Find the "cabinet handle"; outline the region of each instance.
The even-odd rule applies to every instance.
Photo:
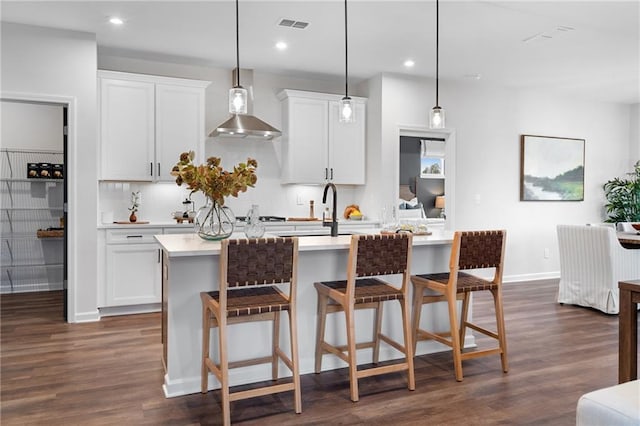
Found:
[[[153,164],[154,163],[150,162],[150,176],[153,176]]]
[[[143,238],[143,235],[127,235],[126,237],[127,239],[132,238]]]
[[[161,174],[160,169],[160,164],[158,161],[157,166],[157,175],[159,178]]]

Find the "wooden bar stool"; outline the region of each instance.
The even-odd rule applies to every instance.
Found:
[[[318,294],[318,317],[315,362],[315,372],[320,373],[323,355],[329,353],[337,356],[349,364],[350,390],[351,400],[355,402],[359,400],[358,383],[359,378],[399,371],[408,371],[408,389],[415,390],[415,384],[409,314],[408,290],[409,282],[409,270],[412,248],[412,236],[408,234],[394,234],[390,235],[352,235],[347,270],[347,279],[342,281],[316,282],[315,286]],[[358,370],[356,349],[373,348],[373,363],[378,363],[380,341],[385,342],[404,354],[404,362]],[[381,333],[383,306],[384,301],[398,300],[401,305],[404,346]],[[324,334],[327,313],[345,312],[346,321],[347,346],[335,346],[326,342]],[[356,343],[355,309],[376,309],[373,340],[369,342]],[[377,276],[386,275],[402,273],[402,285],[398,288]]]
[[[427,274],[410,276],[414,288],[412,325],[414,348],[418,340],[427,340],[432,339],[452,347],[456,380],[463,381],[462,360],[500,353],[503,371],[508,372],[507,352],[502,297],[502,279],[506,230],[488,231],[455,232],[449,264],[450,273]],[[494,301],[497,332],[490,331],[468,321],[467,317],[472,291],[491,291]],[[450,326],[450,332],[440,333],[430,332],[420,328],[420,320],[422,305],[446,300],[448,306]],[[494,348],[462,353],[462,347],[467,326],[498,341],[498,347]],[[462,270],[494,268],[494,279],[490,281],[459,271]],[[460,325],[458,324],[456,304],[457,299],[462,300],[462,308],[460,316]]]
[[[293,390],[296,413],[302,413],[296,325],[296,285],[297,275],[298,241],[294,236],[288,238],[274,238],[222,240],[221,245],[219,273],[219,291],[205,292],[200,293],[203,308],[202,375],[201,392],[206,393],[208,389],[208,373],[212,372],[221,383],[221,402],[224,425],[230,425],[230,402],[259,396]],[[272,354],[265,357],[232,362],[228,360],[227,347],[228,325],[253,321],[273,321],[273,341]],[[229,369],[265,363],[272,363],[272,380],[278,379],[278,365],[280,359],[291,370],[293,377],[291,383],[276,384],[249,390],[230,392],[229,385]],[[291,350],[290,358],[282,351],[279,345],[280,312],[288,310]],[[219,364],[209,357],[211,328],[218,328],[219,348]],[[275,285],[288,283],[288,295]]]

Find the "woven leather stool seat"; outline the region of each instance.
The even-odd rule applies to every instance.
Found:
[[[354,300],[356,304],[394,300],[402,300],[404,296],[400,290],[390,286],[383,281],[375,278],[364,278],[356,280],[356,284]],[[332,290],[340,292],[344,294],[347,288],[347,281],[339,281],[321,282],[317,285],[324,286]]]
[[[289,309],[289,302],[284,294],[275,287],[255,287],[257,288],[239,289],[228,291],[227,296],[227,312],[229,317],[260,314],[263,313],[281,311]],[[215,301],[219,301],[219,291],[205,293]]]
[[[498,288],[498,285],[492,282],[467,273],[459,272],[456,290],[457,293],[461,293],[488,290],[493,290]],[[449,277],[449,273],[441,273],[437,274],[425,274],[415,275],[415,277],[444,284],[447,284]]]

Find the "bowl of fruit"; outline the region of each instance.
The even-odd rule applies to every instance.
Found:
[[[354,220],[361,220],[363,219],[363,215],[360,210],[358,205],[350,205],[346,207],[343,215],[345,219]]]

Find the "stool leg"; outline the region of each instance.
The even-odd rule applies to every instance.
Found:
[[[294,397],[295,413],[302,413],[301,393],[300,384],[299,363],[297,333],[296,318],[295,310],[293,307],[289,312],[289,324],[291,348],[291,361],[293,365],[293,371]]]
[[[207,393],[208,389],[208,368],[205,361],[209,358],[210,338],[210,315],[207,307],[203,303],[202,318],[202,355],[201,378],[201,393]]]
[[[508,365],[507,348],[505,327],[503,309],[502,296],[501,289],[496,290],[492,290],[494,300],[496,316],[497,330],[499,343],[501,350],[501,360],[503,372],[508,372]]]
[[[280,312],[275,312],[273,320],[273,331],[272,354],[272,379],[277,381],[278,377],[278,373],[279,359],[278,353],[279,343],[280,321]]]
[[[418,331],[420,323],[421,312],[422,308],[422,303],[423,287],[419,285],[414,284],[413,289],[413,301],[411,331],[412,329],[412,340],[413,348],[412,352],[415,356],[417,346],[418,336]]]
[[[227,346],[226,329],[227,321],[223,314],[218,323],[219,348],[220,360],[220,372],[221,376],[220,380],[221,384],[221,400],[223,423],[225,426],[231,424],[230,417],[230,404],[229,381],[229,373],[227,351]]]
[[[355,335],[354,310],[354,306],[351,305],[344,308],[345,315],[346,319],[347,337],[348,356],[349,362],[350,392],[352,401],[356,403],[359,399],[357,368],[357,363]]]
[[[464,348],[467,321],[468,315],[468,311],[470,303],[470,293],[465,291],[462,302],[462,307],[460,317],[461,318],[460,323],[460,329],[459,336],[461,347]]]
[[[413,346],[411,337],[412,331],[410,328],[409,309],[409,303],[406,297],[399,301],[401,306],[404,337],[405,358],[407,363],[408,385],[409,390],[415,390],[415,380],[413,352]]]
[[[448,295],[447,300],[449,314],[452,349],[455,372],[456,380],[461,382],[463,379],[461,353],[458,322],[457,315],[457,300],[455,294],[451,295]]]
[[[315,373],[320,373],[323,355],[323,350],[322,346],[324,342],[325,334],[325,330],[328,302],[328,296],[318,293],[317,320],[316,345],[315,356]]]
[[[374,344],[373,353],[373,363],[377,365],[379,358],[380,338],[382,321],[383,311],[383,304],[384,303],[380,302],[377,304],[377,308],[375,308],[375,316],[374,321],[375,321],[373,333],[373,340]]]

